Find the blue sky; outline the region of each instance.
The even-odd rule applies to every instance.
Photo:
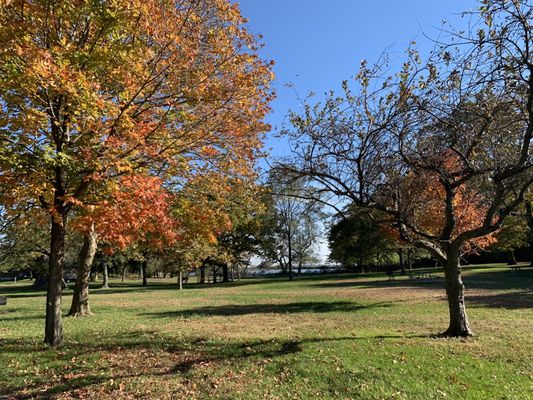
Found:
[[[462,12],[476,7],[478,2],[471,0],[271,0],[239,0],[241,12],[249,21],[248,27],[251,32],[263,35],[262,57],[276,61],[274,69],[276,76],[274,87],[278,96],[272,104],[272,112],[266,120],[272,125],[272,131],[267,136],[266,147],[271,149],[271,157],[289,155],[289,147],[287,141],[273,137],[283,124],[289,122],[285,119],[289,109],[299,110],[298,94],[304,97],[310,91],[316,92],[318,98],[326,91],[340,89],[341,82],[354,76],[361,60],[366,59],[372,64],[386,48],[392,58],[401,62],[405,50],[412,40],[416,40],[421,54],[428,53],[433,46],[423,33],[435,38],[443,18],[457,27],[464,26],[467,21],[459,16]],[[317,249],[318,255],[325,261],[329,252],[323,237]],[[293,88],[285,87],[288,83],[293,84]]]
[[[400,60],[410,41],[416,40],[422,54],[432,47],[423,34],[436,35],[443,19],[461,27],[466,23],[459,13],[477,7],[477,2],[471,0],[274,0],[239,0],[242,15],[249,20],[248,27],[251,32],[263,35],[264,47],[261,52],[262,58],[275,60],[276,64],[274,69],[276,76],[274,87],[278,96],[272,104],[273,111],[267,120],[272,126],[272,133],[267,136],[266,148],[272,148],[272,156],[288,155],[288,146],[285,141],[273,139],[273,133],[279,130],[289,109],[297,110],[299,106],[297,93],[304,97],[310,91],[321,94],[331,89],[336,90],[340,88],[340,83],[354,75],[361,60],[376,61],[384,49],[388,48],[393,58]],[[294,88],[284,87],[289,83],[294,84]]]

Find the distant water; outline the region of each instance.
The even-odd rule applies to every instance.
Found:
[[[243,272],[243,276],[254,277],[261,276],[278,275],[284,272],[280,269],[266,269],[252,268],[248,268]],[[339,266],[328,266],[325,267],[302,268],[301,273],[306,275],[315,274],[323,274],[339,272],[342,268]],[[298,270],[297,267],[293,269],[293,274],[297,274]]]

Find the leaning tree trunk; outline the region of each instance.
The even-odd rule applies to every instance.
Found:
[[[447,252],[447,261],[445,265],[445,269],[446,291],[448,300],[450,319],[450,323],[448,329],[444,332],[444,336],[461,337],[473,336],[466,311],[464,295],[464,286],[462,281],[459,254],[459,249],[449,249]]]
[[[59,346],[62,342],[63,338],[62,331],[61,308],[62,284],[62,278],[64,259],[65,236],[66,230],[66,223],[67,217],[65,212],[63,215],[54,215],[51,219],[51,232],[48,285],[46,304],[45,333],[44,343],[53,346]],[[56,196],[60,196],[59,192]],[[63,207],[59,206],[60,210]],[[60,212],[56,209],[58,214]]]
[[[90,232],[84,236],[83,245],[79,254],[77,274],[71,306],[68,316],[81,317],[92,315],[89,304],[89,285],[91,269],[96,251],[97,245],[97,240],[96,233],[93,225]]]

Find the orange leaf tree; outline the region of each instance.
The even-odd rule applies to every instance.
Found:
[[[49,278],[46,313],[45,343],[58,346],[62,340],[61,311],[61,279],[67,219],[73,208],[85,205],[85,199],[92,188],[103,188],[108,180],[130,174],[140,168],[153,173],[171,175],[176,180],[186,180],[200,169],[216,170],[226,174],[247,174],[261,144],[260,133],[266,129],[262,121],[270,96],[268,86],[271,79],[270,65],[257,58],[255,40],[242,26],[244,21],[237,7],[226,0],[120,0],[109,2],[70,0],[60,2],[15,0],[1,3],[0,12],[0,182],[4,200],[14,212],[28,206],[39,206],[49,216],[51,227]]]

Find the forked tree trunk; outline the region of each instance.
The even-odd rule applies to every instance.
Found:
[[[103,267],[103,281],[101,287],[100,285],[100,289],[109,289],[109,282],[108,267],[108,263],[106,259],[105,258],[102,265]]]
[[[447,261],[445,267],[446,290],[449,308],[450,322],[448,329],[444,332],[444,336],[461,337],[473,336],[466,311],[464,295],[464,287],[461,276],[459,253],[459,249],[451,249],[447,251]]]
[[[61,345],[63,338],[62,331],[61,308],[62,284],[62,278],[64,258],[65,234],[65,229],[67,216],[64,214],[51,218],[51,232],[48,285],[46,304],[45,333],[44,343],[53,346],[57,346]]]
[[[93,226],[88,234],[84,235],[83,244],[79,254],[76,281],[70,310],[68,316],[81,317],[92,315],[89,304],[89,284],[91,269],[96,251],[97,245],[97,240],[96,233]]]

